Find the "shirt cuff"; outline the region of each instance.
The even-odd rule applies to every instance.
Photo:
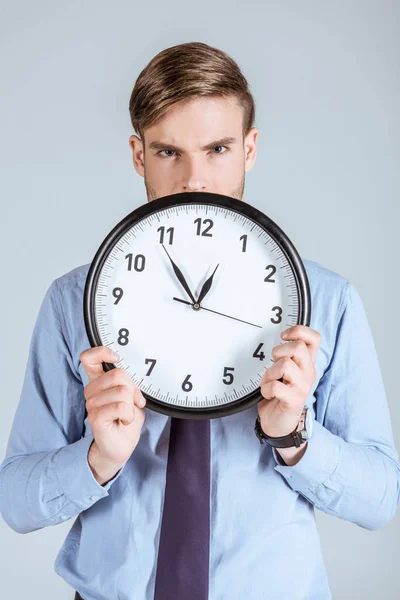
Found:
[[[102,486],[95,478],[88,462],[88,452],[93,439],[93,435],[88,435],[75,442],[61,448],[54,458],[54,466],[56,475],[63,492],[78,508],[81,511],[86,509],[99,499],[109,495],[108,491],[111,486],[123,472],[126,462],[122,467],[115,475],[112,479]]]
[[[274,447],[272,450],[276,465],[274,469],[282,475],[293,489],[300,492],[315,491],[318,486],[323,483],[333,474],[339,463],[341,444],[343,440],[331,432],[320,423],[314,419],[312,436],[308,441],[307,446],[303,455],[295,465],[291,466],[284,465],[282,459]]]

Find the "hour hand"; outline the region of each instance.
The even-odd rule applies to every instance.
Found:
[[[211,287],[214,275],[219,265],[218,263],[212,274],[204,283],[201,290],[198,298],[197,303],[200,304],[206,295],[209,291]]]
[[[195,305],[196,301],[189,287],[183,274],[179,268],[174,262],[171,258],[168,252],[162,243],[162,246],[166,252],[172,264],[173,268],[174,271],[178,279],[189,296]]]

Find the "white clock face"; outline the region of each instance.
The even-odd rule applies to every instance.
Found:
[[[282,342],[279,332],[298,323],[299,295],[293,270],[286,256],[271,236],[256,222],[242,214],[224,207],[206,204],[183,204],[160,210],[144,218],[131,227],[115,242],[102,267],[95,291],[95,320],[102,343],[119,353],[121,360],[114,366],[124,368],[142,392],[168,405],[184,409],[210,409],[236,403],[258,388],[264,371],[272,364],[272,348]],[[196,300],[204,283],[216,269],[211,287],[197,311],[175,273],[170,258],[178,266]]]

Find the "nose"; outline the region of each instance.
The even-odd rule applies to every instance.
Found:
[[[196,191],[206,191],[207,187],[204,170],[200,164],[200,159],[191,159],[185,167],[185,171],[183,177],[182,190],[187,192]]]

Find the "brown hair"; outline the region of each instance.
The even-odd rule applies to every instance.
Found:
[[[129,106],[130,117],[134,129],[144,143],[144,130],[157,122],[167,111],[171,106],[179,102],[202,96],[235,97],[239,105],[243,107],[243,136],[254,126],[255,114],[255,102],[246,79],[243,75],[237,63],[225,52],[201,42],[191,42],[177,45],[167,48],[158,53],[139,74],[130,97]]]

